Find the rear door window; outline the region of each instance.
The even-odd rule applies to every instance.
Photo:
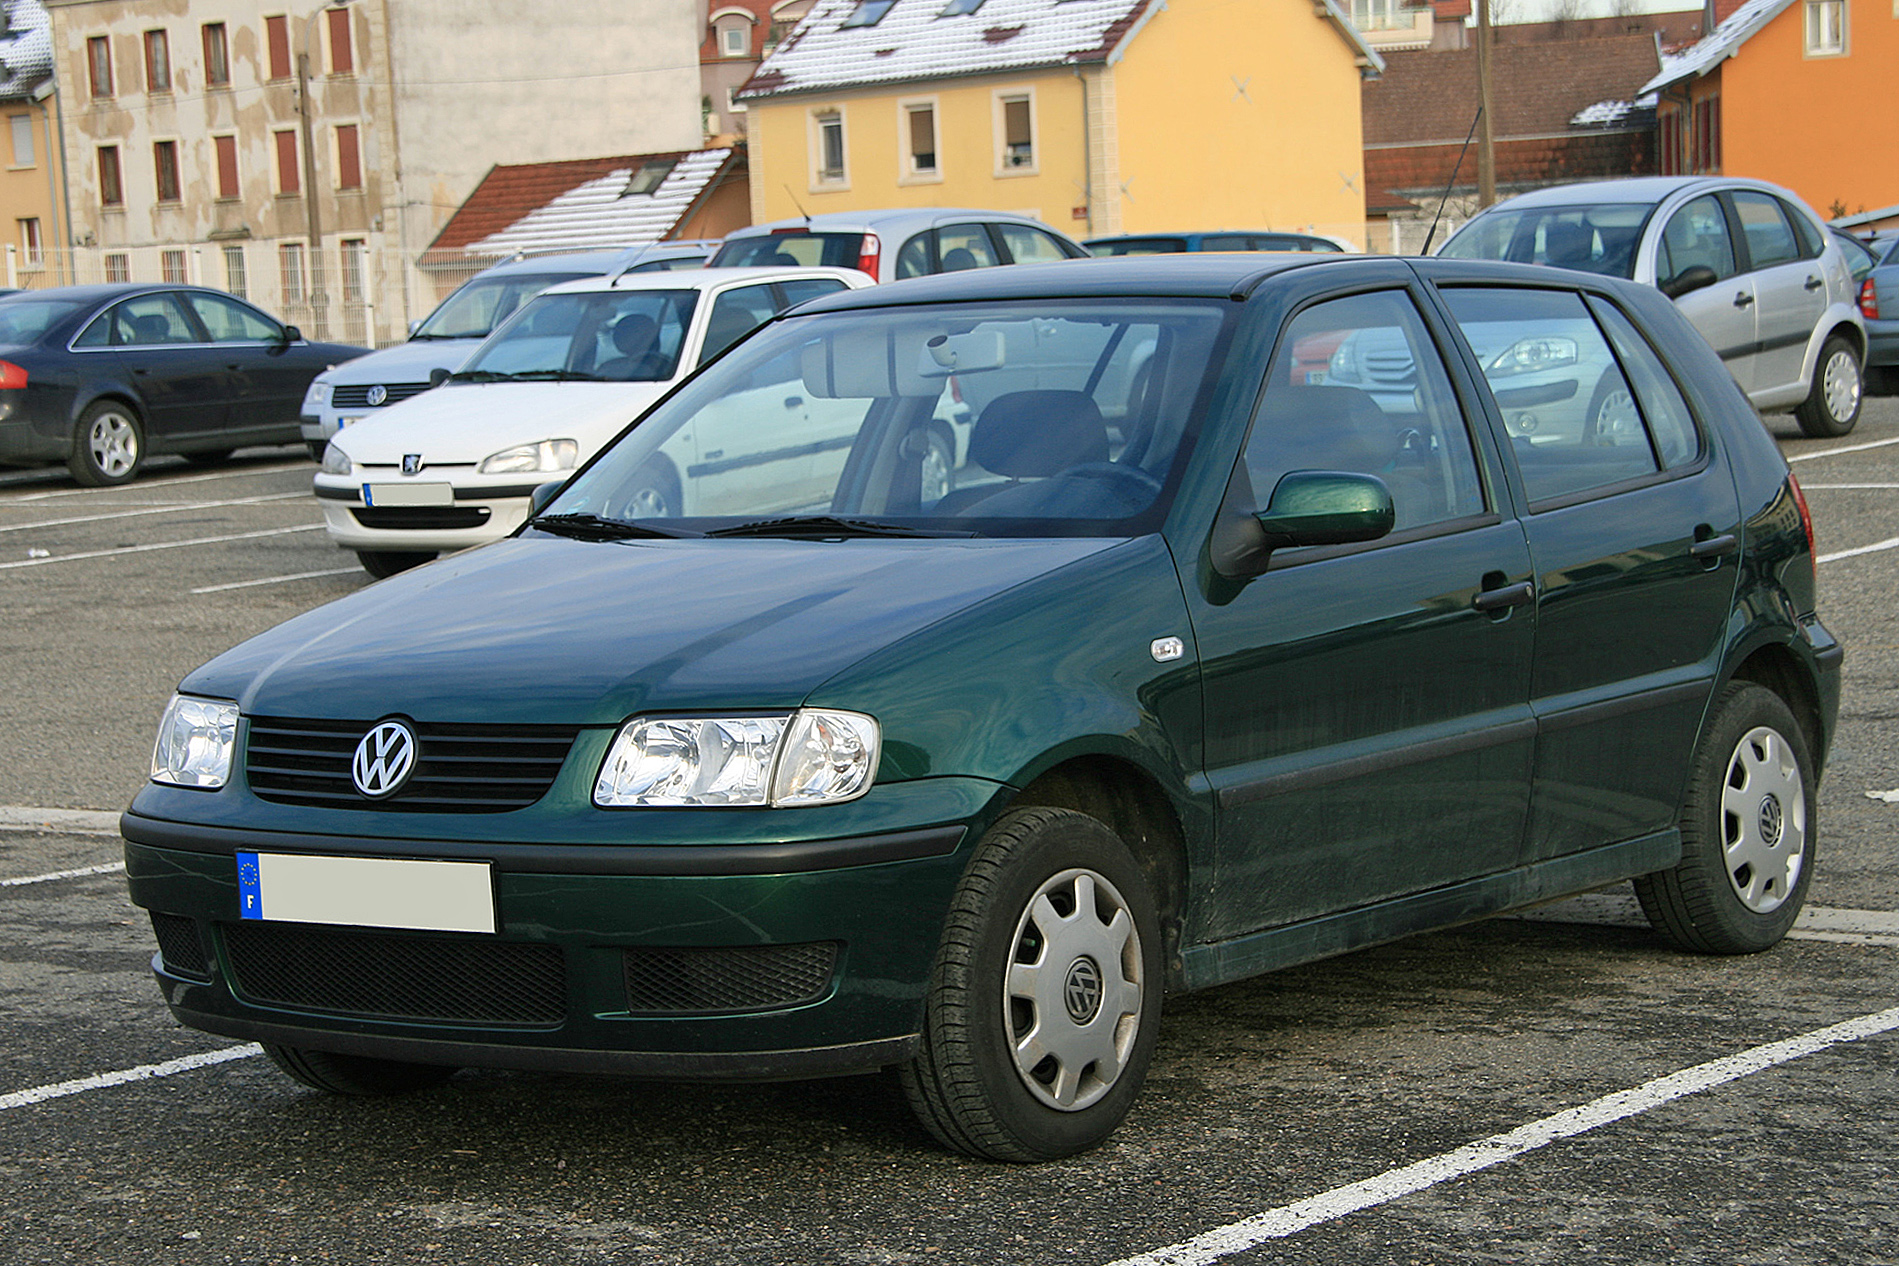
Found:
[[[1032,226],[1001,222],[995,226],[1012,263],[1053,262],[1071,257],[1060,241],[1050,234]]]
[[[981,224],[958,224],[940,227],[936,232],[939,267],[942,273],[996,266],[1003,262],[990,238],[985,226]]]
[[[1731,196],[1741,225],[1751,266],[1756,270],[1799,260],[1802,256],[1801,248],[1779,200],[1769,195],[1751,191],[1737,191]]]

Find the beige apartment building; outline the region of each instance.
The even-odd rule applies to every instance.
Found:
[[[45,0],[52,22],[53,69],[69,170],[70,272],[76,281],[183,280],[229,289],[318,337],[376,345],[398,340],[439,298],[435,282],[417,271],[415,260],[492,166],[641,151],[691,150],[700,144],[699,55],[703,29],[693,7],[660,0],[491,0],[474,7],[445,0],[359,0],[286,9],[271,0]]]

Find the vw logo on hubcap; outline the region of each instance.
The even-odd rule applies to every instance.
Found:
[[[386,387],[382,385],[374,385],[369,388],[366,394],[366,403],[373,407],[380,407],[386,402],[388,395]]]
[[[352,777],[355,788],[365,797],[379,799],[392,795],[406,783],[414,770],[417,753],[417,742],[413,731],[403,722],[392,720],[378,723],[357,745],[352,762]]]
[[[1764,842],[1770,845],[1779,844],[1784,825],[1784,813],[1777,796],[1769,795],[1762,800],[1758,815],[1759,828]]]
[[[1080,957],[1071,965],[1064,986],[1064,1003],[1070,1018],[1077,1024],[1085,1024],[1092,1020],[1099,1011],[1103,998],[1103,980],[1100,969],[1090,957]]]

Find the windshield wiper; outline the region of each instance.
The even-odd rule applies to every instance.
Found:
[[[459,371],[451,374],[446,382],[488,383],[515,380],[515,374],[480,369]]]
[[[697,537],[704,534],[684,529],[664,528],[627,520],[610,518],[590,513],[568,513],[537,516],[530,520],[530,526],[575,539],[602,541],[641,538],[676,538]]]
[[[608,381],[597,374],[561,369],[546,369],[542,370],[527,370],[516,372],[508,376],[517,381]]]
[[[764,519],[710,530],[703,535],[710,537],[782,536],[827,539],[858,537],[941,538],[974,538],[978,533],[965,530],[935,530],[873,520],[847,518],[825,515],[802,515]]]

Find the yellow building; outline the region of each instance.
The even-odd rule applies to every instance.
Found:
[[[967,206],[1026,212],[1080,237],[1125,233],[1231,229],[1300,229],[1363,241],[1365,221],[1359,83],[1384,65],[1332,0],[819,0],[794,33],[769,55],[737,98],[748,108],[753,220],[886,207]]]
[[[60,153],[48,14],[36,0],[0,0],[0,97],[0,233],[0,288],[40,287],[72,280],[64,247],[67,228],[61,195]]]

